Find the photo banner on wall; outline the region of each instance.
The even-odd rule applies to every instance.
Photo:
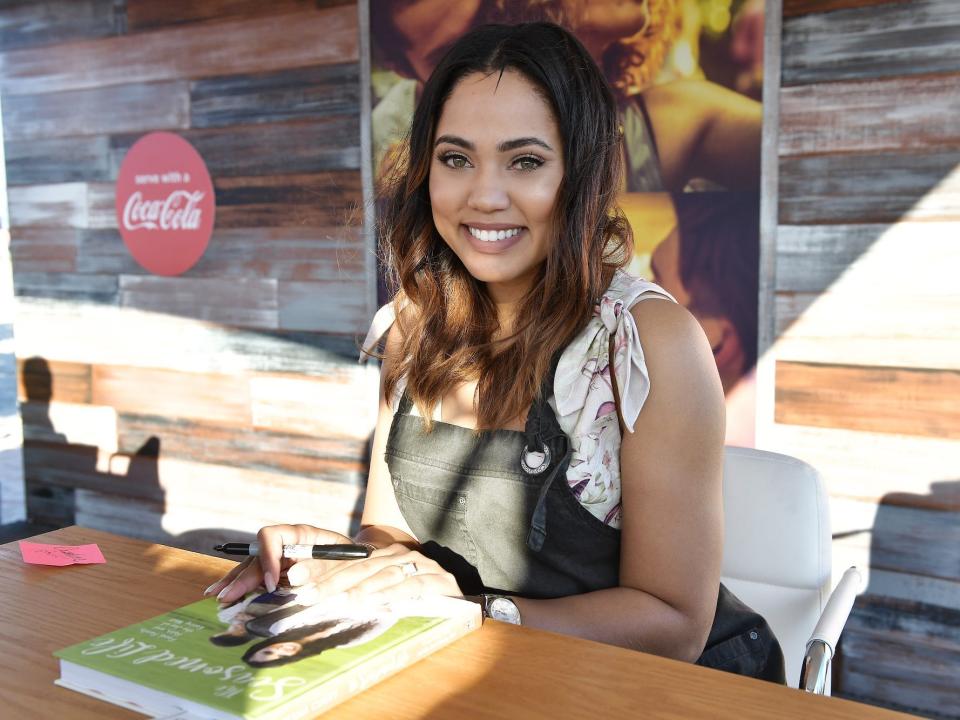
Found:
[[[630,272],[657,281],[695,315],[712,346],[727,401],[727,444],[754,445],[755,402],[753,388],[757,349],[759,266],[759,198],[762,112],[764,1],[760,0],[472,0],[450,4],[444,0],[379,0],[370,3],[373,164],[375,181],[385,176],[398,160],[422,86],[446,49],[462,34],[484,23],[555,22],[571,30],[596,60],[616,94],[625,141],[625,178],[619,203],[634,231],[635,250]]]

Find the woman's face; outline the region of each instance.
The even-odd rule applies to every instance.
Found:
[[[277,642],[264,647],[253,654],[250,659],[256,662],[271,662],[281,658],[293,656],[302,651],[302,644],[295,642]]]
[[[455,87],[443,108],[436,128],[429,182],[433,219],[438,232],[474,278],[485,283],[494,301],[515,302],[529,289],[555,238],[552,216],[564,170],[563,141],[549,105],[527,79],[515,70],[502,73],[466,75]]]

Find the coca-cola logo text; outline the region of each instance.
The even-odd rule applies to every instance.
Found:
[[[144,228],[149,230],[188,229],[199,230],[203,209],[197,206],[205,196],[203,192],[172,191],[165,200],[144,200],[142,193],[138,191],[132,194],[127,201],[123,212],[122,223],[125,230],[134,230]]]
[[[118,175],[116,197],[117,222],[123,241],[136,261],[147,270],[157,275],[178,275],[192,267],[204,253],[213,229],[215,211],[213,185],[202,158],[186,140],[172,133],[158,132],[146,135],[135,143],[125,156]]]

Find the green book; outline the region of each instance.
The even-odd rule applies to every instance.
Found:
[[[393,674],[480,626],[481,608],[471,601],[441,597],[373,607],[305,606],[296,602],[296,595],[279,593],[252,596],[239,604],[221,611],[214,599],[203,600],[56,652],[61,674],[56,684],[154,717],[261,720],[311,718]]]

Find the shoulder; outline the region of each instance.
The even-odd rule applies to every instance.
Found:
[[[604,303],[615,304],[621,304],[627,308],[631,307],[640,300],[650,297],[659,296],[672,300],[674,299],[668,292],[654,282],[633,275],[622,269],[618,269],[615,273],[607,289],[603,294],[600,301],[601,307]]]
[[[712,350],[700,325],[685,307],[673,302],[654,301],[635,304],[630,311],[643,344],[645,360],[650,380],[650,395],[648,402],[654,412],[667,411],[679,421],[696,419],[702,422],[713,421],[723,426],[725,413],[723,391]]]

